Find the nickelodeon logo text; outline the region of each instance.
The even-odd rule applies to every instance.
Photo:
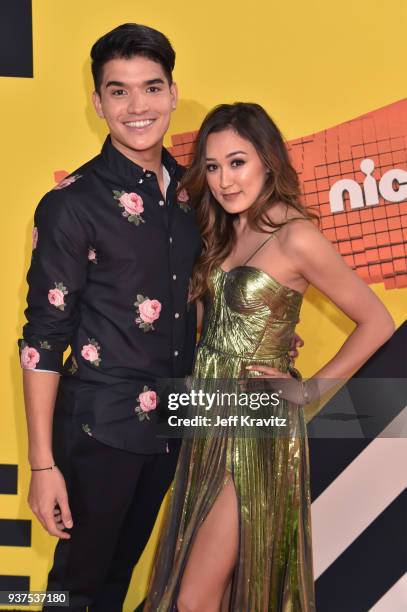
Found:
[[[358,209],[368,206],[374,206],[379,204],[379,194],[386,200],[390,202],[400,202],[407,199],[407,171],[395,168],[388,171],[381,176],[378,185],[376,179],[372,175],[375,166],[373,159],[363,159],[360,164],[361,171],[365,174],[365,178],[363,182],[363,189],[355,180],[349,179],[341,179],[334,183],[330,189],[329,196],[331,212],[335,213],[344,211],[345,205],[344,199],[345,193],[349,193],[350,205],[351,209]]]

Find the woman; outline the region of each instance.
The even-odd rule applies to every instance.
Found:
[[[219,106],[208,114],[198,134],[195,157],[182,183],[195,206],[205,246],[192,278],[191,299],[205,301],[205,324],[195,359],[194,378],[205,380],[222,379],[237,380],[245,373],[278,380],[279,406],[267,412],[287,419],[284,435],[253,435],[244,426],[234,433],[231,425],[224,427],[220,435],[207,434],[184,440],[145,611],[213,612],[224,610],[252,612],[306,612],[315,610],[312,568],[308,460],[303,406],[336,379],[344,379],[357,369],[393,332],[393,321],[384,306],[362,280],[350,269],[316,227],[314,216],[301,205],[299,184],[278,128],[259,105],[239,103]],[[357,324],[337,354],[306,383],[291,366],[288,352],[299,316],[302,298],[310,283],[322,292]],[[231,408],[218,406],[219,415],[226,416]]]

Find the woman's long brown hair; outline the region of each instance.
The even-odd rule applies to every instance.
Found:
[[[206,180],[206,145],[209,134],[227,129],[232,129],[243,138],[251,142],[268,172],[264,186],[257,200],[248,210],[248,223],[254,231],[264,231],[265,226],[273,231],[288,222],[277,224],[270,220],[267,213],[274,203],[281,202],[298,211],[300,218],[315,219],[317,215],[306,210],[300,201],[300,188],[297,174],[290,161],[286,147],[279,129],[261,106],[255,103],[224,104],[215,107],[205,118],[197,136],[192,164],[185,174],[179,187],[180,191],[185,188],[196,211],[197,219],[203,241],[203,251],[195,266],[191,282],[190,301],[198,299],[211,289],[210,278],[214,269],[222,263],[235,246],[236,238],[234,223],[237,215],[227,213],[212,195]]]

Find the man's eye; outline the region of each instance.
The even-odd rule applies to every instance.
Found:
[[[235,167],[243,165],[246,162],[242,159],[233,159],[231,163],[232,167]]]
[[[120,96],[125,94],[126,93],[124,89],[117,89],[112,91],[112,95],[116,96]]]
[[[214,172],[217,168],[218,167],[214,164],[209,164],[206,166],[207,172]]]
[[[150,93],[155,93],[160,91],[160,88],[155,86],[151,86],[147,88],[147,92]]]

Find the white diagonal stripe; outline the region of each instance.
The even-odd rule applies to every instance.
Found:
[[[371,442],[347,467],[312,504],[312,522],[314,573],[316,580],[335,560],[404,489],[407,485],[407,438],[384,437],[395,428],[395,420],[400,426],[407,418],[407,408],[405,408],[376,439]]]
[[[403,575],[384,595],[368,612],[405,612],[407,609],[407,574]]]
[[[407,437],[407,405],[399,414],[398,416],[394,418],[384,430],[379,434],[378,438],[396,438]]]

